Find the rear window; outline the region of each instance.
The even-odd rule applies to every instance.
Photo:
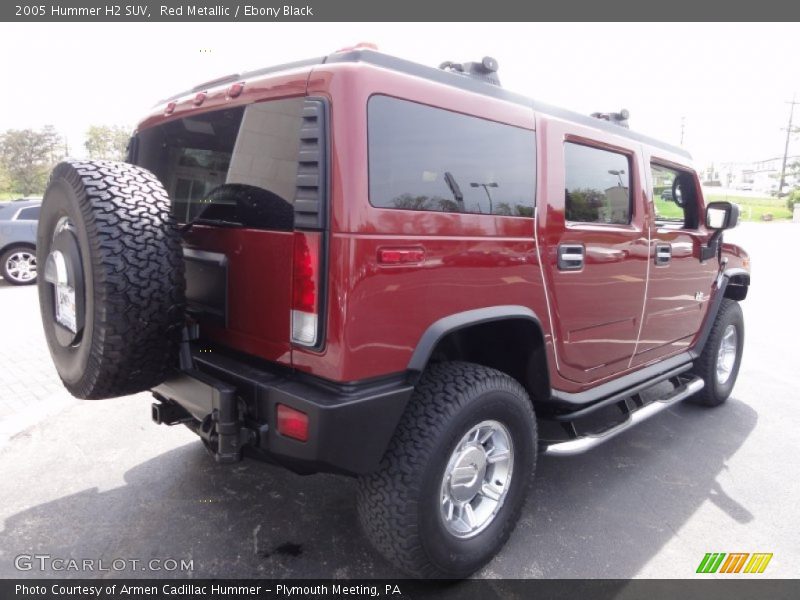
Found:
[[[293,207],[296,188],[303,105],[303,97],[265,102],[213,112],[177,120],[140,132],[136,162],[157,175],[170,195],[174,217],[184,223],[194,220],[207,221],[225,225],[284,230],[292,230],[294,214]]]
[[[368,107],[369,173],[369,197],[373,207],[448,212],[457,212],[525,217],[533,217],[536,158],[535,135],[533,131],[393,98],[378,95],[371,98]]]

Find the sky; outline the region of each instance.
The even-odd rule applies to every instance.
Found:
[[[81,155],[84,133],[91,124],[133,127],[158,100],[221,75],[322,55],[362,41],[373,42],[384,52],[435,67],[444,60],[469,61],[488,55],[498,59],[502,86],[543,101],[584,113],[629,109],[631,128],[677,145],[684,127],[683,146],[692,153],[698,166],[728,162],[748,162],[782,156],[792,93],[800,100],[800,24],[664,24],[410,23],[271,23],[4,23],[0,24],[0,80],[4,83],[0,101],[0,130],[42,127],[50,123],[66,137],[73,157]],[[794,140],[789,154],[800,154],[800,139]],[[800,126],[800,105],[794,121]]]

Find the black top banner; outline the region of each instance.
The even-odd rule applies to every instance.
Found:
[[[639,0],[569,0],[560,2],[512,0],[494,0],[490,3],[465,0],[406,0],[387,2],[372,0],[312,0],[291,4],[266,0],[218,0],[214,2],[187,2],[139,0],[132,2],[117,2],[102,0],[27,0],[0,4],[0,20],[24,22],[209,22],[232,21],[253,22],[286,21],[352,22],[403,21],[452,22],[551,21],[708,21],[800,21],[800,3],[783,0],[762,0],[757,3],[684,0],[670,0],[666,2],[643,2]]]

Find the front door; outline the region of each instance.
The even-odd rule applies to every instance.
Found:
[[[707,311],[712,284],[718,271],[718,260],[714,258],[704,262],[700,262],[700,249],[710,238],[710,233],[700,226],[702,207],[700,188],[694,172],[669,163],[652,160],[649,170],[649,190],[652,219],[650,225],[651,249],[650,275],[643,327],[633,366],[687,350],[702,323]]]

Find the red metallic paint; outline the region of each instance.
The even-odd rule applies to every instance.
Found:
[[[293,233],[247,229],[219,228],[196,224],[186,238],[187,246],[224,254],[228,260],[228,325],[223,327],[210,323],[202,323],[204,334],[234,349],[287,365],[290,365],[290,319],[292,264],[294,241]]]
[[[226,254],[230,262],[229,285],[230,321],[227,328],[204,326],[205,333],[230,347],[335,381],[357,381],[403,371],[424,331],[436,320],[454,313],[492,305],[526,305],[538,315],[543,326],[552,387],[574,393],[623,374],[657,358],[684,350],[706,313],[708,303],[687,300],[694,290],[708,290],[719,265],[715,258],[699,269],[699,246],[711,235],[702,225],[698,231],[663,232],[655,227],[648,181],[650,152],[628,138],[543,115],[519,105],[366,64],[340,63],[293,70],[247,81],[240,96],[231,99],[224,84],[210,89],[201,107],[192,106],[192,92],[177,100],[173,114],[164,115],[166,103],[158,105],[139,129],[196,113],[263,100],[308,94],[330,100],[331,189],[324,346],[318,350],[289,345],[292,262],[292,233],[196,226],[188,238],[189,245]],[[375,208],[368,201],[367,101],[372,94],[389,95],[537,131],[536,219],[472,214],[454,214]],[[631,157],[633,219],[629,226],[565,223],[564,214],[563,141],[576,140],[620,151]],[[587,262],[582,272],[567,273],[556,270],[557,245],[566,242],[585,244]],[[382,264],[378,259],[381,248],[421,250],[424,258],[417,264]],[[656,239],[669,239],[675,248],[674,263],[653,275],[652,263]],[[678,156],[660,156],[662,160],[690,169]],[[637,349],[642,317],[646,320]]]

